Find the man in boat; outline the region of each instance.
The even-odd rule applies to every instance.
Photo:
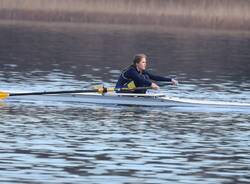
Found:
[[[116,84],[116,88],[120,89],[121,88],[129,88],[129,89],[141,87],[150,87],[153,89],[159,89],[159,87],[156,83],[151,81],[163,81],[170,82],[177,86],[178,82],[178,81],[172,78],[169,78],[151,74],[151,73],[146,70],[147,62],[147,56],[144,54],[138,54],[134,56],[133,64],[126,69],[122,71],[122,72]],[[146,93],[147,89],[140,89],[132,91],[134,93]],[[122,90],[118,92],[132,92],[130,91],[122,91]]]

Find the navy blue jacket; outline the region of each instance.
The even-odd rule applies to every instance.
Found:
[[[129,83],[132,81],[134,81],[136,87],[150,87],[152,83],[151,79],[152,80],[157,81],[164,81],[171,82],[172,79],[170,78],[154,75],[145,70],[141,74],[133,65],[131,66],[122,72],[116,84],[116,88],[127,88],[128,83]],[[146,93],[146,90],[136,90],[133,92],[138,93]]]

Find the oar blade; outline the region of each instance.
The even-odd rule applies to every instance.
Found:
[[[5,92],[0,92],[0,100],[2,100],[8,97],[9,97],[9,93]]]

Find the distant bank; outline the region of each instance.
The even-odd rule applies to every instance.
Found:
[[[54,22],[62,21],[66,22],[103,23],[112,24],[128,24],[132,25],[137,24],[184,27],[189,28],[199,28],[220,29],[239,30],[250,31],[250,0],[0,0],[0,19],[5,20],[24,20]]]

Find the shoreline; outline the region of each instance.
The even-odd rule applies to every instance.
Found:
[[[26,27],[32,29],[43,29],[57,32],[66,31],[72,31],[91,30],[95,32],[102,31],[108,32],[117,31],[126,31],[145,32],[163,33],[161,32],[176,34],[185,36],[190,35],[190,36],[195,35],[224,35],[236,37],[241,36],[239,37],[243,37],[250,38],[250,31],[244,30],[236,30],[218,29],[196,28],[188,28],[173,26],[169,27],[163,26],[141,25],[119,24],[88,23],[66,22],[52,22],[40,21],[18,20],[0,20],[0,26]]]
[[[34,1],[30,0],[14,0],[10,1],[4,0],[3,1],[0,7],[0,20],[30,21],[55,22],[88,23],[118,25],[144,25],[168,27],[194,28],[201,29],[225,30],[240,31],[250,31],[250,2],[245,0],[240,0],[236,2],[233,0],[219,1],[213,0],[189,0],[188,2],[184,0],[177,0],[173,1],[169,0],[139,0],[135,1],[131,0],[121,0],[117,1],[113,0],[61,0],[52,0],[48,1],[44,0],[38,0]]]

